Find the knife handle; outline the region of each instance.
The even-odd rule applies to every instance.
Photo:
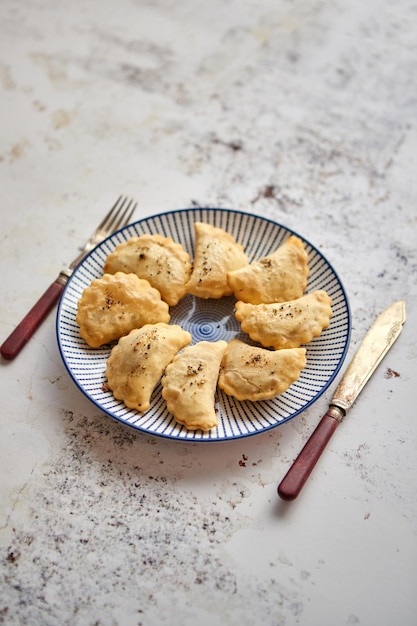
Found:
[[[65,285],[65,279],[60,275],[48,288],[19,324],[12,332],[2,345],[0,349],[1,355],[6,359],[10,360],[14,359],[35,332],[47,315],[58,301],[61,295]]]
[[[322,418],[292,465],[278,487],[278,495],[284,500],[289,501],[293,500],[297,497],[325,448],[327,444],[343,417],[343,413],[335,407],[329,407],[328,411]]]

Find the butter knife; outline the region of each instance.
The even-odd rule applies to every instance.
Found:
[[[353,359],[336,389],[329,406],[328,410],[319,423],[278,487],[278,494],[283,500],[290,501],[297,497],[337,427],[346,415],[367,382],[400,334],[406,318],[405,301],[401,300],[392,304],[379,315],[366,334]]]

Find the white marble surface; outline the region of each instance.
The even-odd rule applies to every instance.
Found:
[[[196,204],[234,208],[273,218],[307,237],[332,262],[348,293],[353,319],[350,358],[374,317],[393,300],[406,298],[408,318],[404,331],[333,438],[300,497],[289,505],[278,500],[275,488],[328,405],[332,388],[301,416],[265,434],[233,442],[204,445],[150,438],[103,417],[73,385],[59,357],[52,313],[15,361],[0,363],[1,415],[0,462],[0,622],[9,625],[133,626],[140,625],[310,626],[414,624],[417,610],[416,412],[416,219],[417,3],[412,0],[385,1],[183,0],[72,0],[2,0],[0,7],[0,186],[2,199],[0,332],[2,342],[84,240],[119,193],[133,194],[139,201],[136,218]]]

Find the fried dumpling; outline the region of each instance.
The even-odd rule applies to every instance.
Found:
[[[224,296],[232,295],[233,291],[228,283],[227,276],[228,272],[248,265],[248,259],[243,248],[233,237],[223,229],[201,222],[195,222],[196,239],[194,261],[191,276],[186,286],[187,293],[202,298],[220,298]]]
[[[311,341],[314,337],[318,337],[329,325],[332,314],[331,299],[324,290],[317,290],[290,302],[254,305],[249,303],[236,302],[235,318],[241,323],[242,330],[249,335],[252,340],[258,342],[264,346],[277,349],[298,347]]]
[[[167,368],[162,379],[162,394],[166,401],[168,410],[173,414],[176,421],[191,430],[199,429],[206,431],[218,425],[218,420],[215,410],[214,402],[221,360],[227,347],[227,342],[220,340],[216,342],[202,341],[186,348],[176,356]]]
[[[98,279],[94,279],[88,287],[84,290],[78,303],[76,321],[80,327],[80,335],[89,345],[94,348],[118,339],[133,329],[140,327],[147,323],[166,322],[170,320],[169,308],[166,302],[162,301],[159,291],[150,286],[148,281],[140,279],[134,274],[126,274],[122,272],[117,272],[113,275],[107,274]]]
[[[238,300],[254,304],[280,302],[287,301],[301,297],[307,285],[308,271],[308,256],[303,243],[298,237],[292,235],[274,252],[256,261],[245,267],[229,272],[227,278],[231,289]]]
[[[175,306],[186,293],[185,286],[191,274],[191,268],[190,257],[181,244],[175,242],[169,237],[164,237],[159,234],[144,234],[132,238],[118,245],[113,252],[109,254],[105,262],[104,271],[111,274],[120,271],[128,273],[134,273],[140,278],[146,279],[150,284],[160,292],[162,299],[171,306]]]
[[[306,348],[297,348],[277,350],[276,351],[249,345],[238,339],[234,339],[229,344],[222,361],[218,385],[227,394],[233,396],[239,401],[248,400],[254,401],[270,399],[282,393],[299,378],[300,373],[306,364]]]
[[[172,360],[179,350],[190,343],[192,339],[191,334],[177,325],[170,325],[163,323],[148,324],[139,329],[134,329],[126,336],[121,338],[113,348],[107,362],[106,377],[108,386],[115,398],[123,401],[127,407],[144,413],[149,407],[152,394],[160,380],[166,367]]]

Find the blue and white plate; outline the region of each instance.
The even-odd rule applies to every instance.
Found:
[[[78,267],[69,281],[62,296],[57,315],[57,335],[59,347],[64,363],[75,383],[100,410],[126,425],[153,435],[180,440],[201,441],[228,440],[257,434],[285,423],[306,409],[327,389],[341,367],[347,352],[351,328],[349,307],[344,289],[336,273],[321,253],[303,237],[283,226],[267,219],[237,211],[212,208],[192,208],[165,213],[143,219],[124,228],[112,235],[95,248]],[[193,259],[194,253],[194,223],[198,220],[225,229],[243,246],[251,262],[276,250],[290,234],[296,234],[304,241],[308,255],[310,272],[307,291],[324,289],[332,299],[333,316],[329,327],[317,338],[307,345],[307,363],[298,380],[279,396],[267,401],[252,402],[248,401],[240,402],[218,390],[216,398],[216,408],[219,418],[219,426],[209,432],[190,431],[175,422],[162,397],[160,383],[153,393],[150,410],[142,414],[128,408],[103,387],[105,369],[111,346],[105,346],[98,349],[90,348],[80,336],[76,320],[77,304],[83,290],[96,278],[102,276],[106,257],[116,246],[132,237],[147,233],[159,233],[181,243]],[[250,343],[234,316],[234,297],[228,297],[216,300],[206,300],[187,296],[175,307],[171,308],[171,322],[180,325],[192,334],[193,342],[204,340],[215,341],[221,339],[229,341],[236,336]]]

